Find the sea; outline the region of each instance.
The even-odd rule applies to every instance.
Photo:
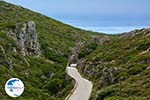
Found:
[[[120,34],[125,32],[129,32],[136,29],[149,28],[150,28],[150,21],[148,21],[148,18],[143,18],[143,16],[140,20],[140,18],[124,18],[120,19],[114,18],[109,19],[101,18],[92,19],[88,18],[82,19],[84,18],[79,19],[81,18],[76,19],[72,18],[74,19],[69,18],[71,19],[59,18],[58,20],[62,21],[64,23],[68,24],[72,26],[86,30],[96,32],[108,34]]]

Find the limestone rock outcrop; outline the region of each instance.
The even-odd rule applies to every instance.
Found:
[[[18,23],[15,27],[15,28],[9,30],[7,34],[11,37],[17,42],[17,47],[18,45],[17,50],[20,54],[21,52],[21,55],[26,56],[30,55],[35,56],[40,56],[40,46],[38,41],[38,37],[36,32],[36,28],[35,30],[36,26],[35,23],[33,21],[29,21],[25,23]]]
[[[124,33],[119,37],[127,39],[128,38],[132,38],[139,35],[142,35],[147,37],[150,36],[150,28],[142,28],[144,29],[139,29],[131,31],[132,32],[126,32]]]
[[[116,80],[114,76],[115,75],[120,72],[123,71],[125,71],[125,69],[120,67],[109,68],[105,67],[106,68],[103,68],[102,72],[102,76],[100,82],[99,83],[100,87],[102,87],[107,86],[111,84],[116,83],[120,80],[118,79]],[[120,78],[122,78],[121,76]]]

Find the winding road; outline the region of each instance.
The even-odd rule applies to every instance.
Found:
[[[67,74],[73,78],[76,82],[74,87],[69,95],[67,96],[65,100],[88,100],[91,94],[93,85],[90,81],[82,77],[78,71],[75,67],[69,67],[69,66],[65,69],[67,70]]]

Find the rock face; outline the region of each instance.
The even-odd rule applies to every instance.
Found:
[[[146,36],[150,36],[150,28],[145,28],[147,29],[144,28],[139,30],[134,30],[130,32],[126,32],[124,33],[119,37],[124,38],[128,39],[126,38],[132,38],[138,35],[144,34],[142,35]]]
[[[105,36],[99,40],[100,45],[102,45],[111,40],[109,36]]]
[[[102,75],[101,79],[99,83],[100,87],[108,86],[108,85],[118,82],[119,81],[115,79],[114,76],[115,74],[125,70],[126,69],[124,69],[120,67],[108,68],[107,67],[102,70]],[[116,81],[117,82],[115,82],[115,81]]]
[[[105,36],[101,38],[96,36],[93,37],[91,42],[93,42],[97,44],[98,45],[102,45],[110,41],[111,39],[109,36],[105,35]]]
[[[100,87],[106,86],[112,84],[113,82],[112,76],[113,77],[111,70],[107,68],[104,68],[102,71],[102,79],[100,81]]]
[[[16,25],[14,29],[10,29],[8,33],[8,35],[12,37],[17,43],[18,46],[17,51],[18,51],[24,56],[30,55],[35,56],[40,56],[40,46],[37,39],[37,35],[35,27],[36,27],[35,23],[33,21],[29,21],[25,23],[20,23]]]

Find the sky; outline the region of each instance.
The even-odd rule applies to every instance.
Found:
[[[150,0],[4,0],[6,1],[14,4],[19,5],[37,12],[41,13],[45,15],[61,21],[68,24],[81,28],[94,31],[110,33],[116,33],[133,30],[133,29],[138,28],[150,27]]]

